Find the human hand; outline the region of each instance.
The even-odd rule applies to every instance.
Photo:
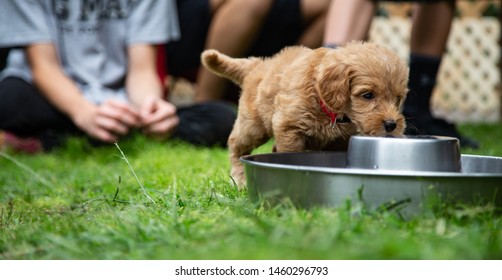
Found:
[[[148,97],[144,101],[140,107],[140,115],[143,132],[148,135],[156,137],[162,139],[167,138],[173,131],[179,123],[179,119],[176,113],[176,107],[172,104],[166,101],[159,97]]]
[[[123,102],[112,100],[108,100],[100,105],[83,106],[85,107],[74,121],[78,127],[90,136],[104,142],[112,143],[117,141],[119,137],[127,134],[131,128],[140,127],[140,118],[139,113],[135,108],[128,104]]]

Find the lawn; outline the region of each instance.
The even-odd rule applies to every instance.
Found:
[[[116,146],[92,148],[80,139],[72,139],[67,146],[51,153],[33,156],[5,153],[0,155],[0,259],[437,259],[502,259],[502,219],[488,207],[448,208],[440,212],[420,215],[405,221],[391,213],[359,212],[356,216],[350,206],[338,208],[297,209],[289,205],[265,208],[250,202],[245,191],[238,192],[230,182],[227,150],[215,148],[200,148],[177,142],[161,143],[137,136],[118,143],[133,171],[129,167]],[[462,131],[481,141],[483,146],[477,151],[463,149],[463,153],[502,156],[502,125],[498,124],[462,125]],[[272,147],[269,143],[256,152],[269,152]]]

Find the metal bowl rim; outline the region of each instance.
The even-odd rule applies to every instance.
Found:
[[[255,166],[277,169],[283,169],[299,171],[305,171],[319,173],[327,173],[349,175],[361,175],[384,176],[392,176],[403,177],[407,176],[422,177],[460,177],[464,178],[475,177],[488,177],[495,178],[502,177],[502,173],[472,172],[474,173],[450,172],[415,171],[403,170],[393,170],[381,169],[375,170],[371,169],[351,168],[325,167],[317,167],[301,165],[284,164],[274,163],[269,163],[253,161],[251,158],[265,156],[274,156],[282,154],[332,153],[345,154],[345,152],[324,152],[292,152],[270,153],[248,155],[240,158],[240,161],[247,164]],[[476,155],[462,154],[460,158],[483,158],[502,159],[501,157]]]
[[[415,143],[424,142],[428,142],[426,143],[435,142],[459,142],[458,138],[436,135],[426,135],[432,138],[422,137],[405,136],[401,137],[388,137],[372,136],[356,135],[351,137],[351,141],[357,141],[362,140],[362,141],[366,140],[376,142],[381,142],[385,141],[392,142],[417,142]]]

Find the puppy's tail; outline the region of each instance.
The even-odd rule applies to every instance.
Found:
[[[244,78],[254,67],[259,60],[258,58],[232,58],[217,51],[212,49],[204,51],[201,55],[201,61],[204,66],[210,71],[220,76],[228,79],[232,81],[238,85],[242,85]]]

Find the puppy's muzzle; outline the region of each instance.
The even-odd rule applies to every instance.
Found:
[[[396,122],[393,120],[387,120],[383,122],[383,125],[386,132],[391,132],[395,130],[397,126]]]

